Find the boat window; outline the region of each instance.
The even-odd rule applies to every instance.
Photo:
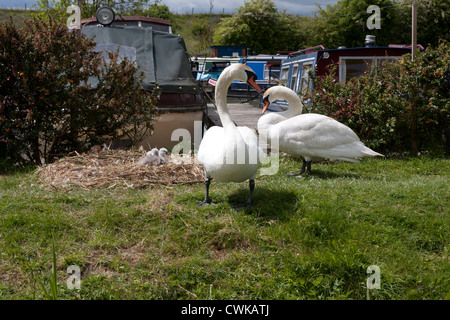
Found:
[[[264,78],[265,80],[278,79],[278,77],[280,73],[280,68],[275,66],[267,66],[267,64],[264,68]]]
[[[339,81],[342,83],[352,78],[361,76],[371,68],[374,63],[376,67],[383,67],[383,64],[387,61],[392,61],[400,57],[340,57],[339,68]]]
[[[286,86],[287,84],[288,77],[289,71],[289,66],[286,66],[282,67],[280,75],[280,81],[282,85]]]
[[[205,72],[210,72],[208,71],[212,68],[213,64],[212,62],[206,62],[202,65],[202,69],[201,67],[200,71]]]
[[[220,72],[224,70],[228,65],[229,67],[229,63],[225,62],[213,62],[208,72]]]
[[[296,63],[293,67],[293,69],[291,77],[290,88],[295,91],[296,91],[297,83],[298,71],[299,65],[297,64]]]
[[[312,66],[312,63],[307,63],[309,64],[304,63],[306,64],[303,64],[302,73],[299,91],[301,91],[302,95],[306,93],[307,93],[310,83],[310,79],[309,74],[311,70]]]
[[[352,78],[360,76],[370,69],[373,62],[373,57],[360,57],[356,58],[352,57],[348,57],[346,58],[341,58],[340,67],[340,82],[345,82]]]

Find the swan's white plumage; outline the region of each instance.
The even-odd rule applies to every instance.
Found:
[[[329,117],[318,114],[301,114],[302,110],[302,102],[296,93],[287,87],[278,86],[269,88],[264,94],[264,97],[268,97],[269,102],[279,99],[285,99],[288,103],[291,109],[285,112],[273,113],[262,116],[258,122],[258,131],[267,133],[269,145],[272,139],[279,138],[279,150],[295,156],[303,156],[306,161],[327,159],[334,160],[340,160],[358,163],[360,158],[367,156],[372,157],[382,155],[372,150],[364,145],[354,131],[345,125]]]
[[[248,67],[241,64],[233,64],[225,69],[221,74],[217,82],[215,90],[215,98],[217,106],[217,110],[222,123],[223,127],[214,126],[207,130],[200,144],[198,154],[198,160],[204,167],[206,178],[212,178],[224,182],[241,182],[250,179],[254,179],[259,165],[262,152],[258,144],[258,139],[254,131],[247,127],[237,127],[232,120],[228,110],[226,99],[228,88],[232,81],[236,80],[245,81],[249,80],[246,72],[254,72]]]
[[[258,153],[259,149],[257,141],[257,137],[253,131],[246,127],[223,128],[215,126],[209,129],[203,139],[199,149],[198,158],[204,167],[206,176],[224,182],[241,182],[250,179],[254,179],[259,165],[260,156],[253,156]]]

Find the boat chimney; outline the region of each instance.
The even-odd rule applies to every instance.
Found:
[[[376,47],[376,43],[375,36],[373,35],[366,35],[365,40],[365,47]]]

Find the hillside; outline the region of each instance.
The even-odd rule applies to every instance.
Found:
[[[0,21],[3,21],[8,19],[11,17],[16,25],[21,26],[19,27],[24,27],[25,25],[24,21],[31,18],[34,11],[28,10],[22,10],[4,9],[0,9]]]
[[[209,14],[191,14],[189,15],[175,15],[173,21],[171,21],[173,25],[173,32],[180,35],[184,38],[188,51],[191,56],[205,54],[209,55],[210,39],[210,18]],[[222,18],[230,16],[225,14],[212,15],[211,24],[212,32],[220,22]]]

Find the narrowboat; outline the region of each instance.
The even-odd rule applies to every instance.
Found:
[[[115,16],[114,11],[107,7],[100,7],[97,12],[96,18],[89,18],[81,21],[82,26],[81,32],[96,42],[96,48],[99,52],[119,49],[119,55],[127,57],[136,63],[145,76],[142,85],[145,90],[153,90],[157,84],[161,93],[157,105],[159,114],[151,133],[138,143],[147,149],[164,147],[171,148],[180,142],[172,140],[172,133],[177,129],[185,129],[194,137],[194,122],[199,121],[206,123],[207,110],[206,99],[192,73],[190,59],[187,52],[184,40],[181,36],[172,34],[170,22],[156,18],[129,16]],[[131,140],[124,138],[113,144],[118,147],[127,147],[131,146]]]
[[[350,48],[344,47],[340,47],[336,49],[327,49],[321,45],[297,51],[289,54],[287,58],[283,60],[281,64],[279,78],[280,84],[288,87],[302,95],[312,88],[312,82],[309,75],[321,76],[329,74],[331,66],[336,66],[337,70],[336,75],[336,80],[343,83],[351,78],[363,75],[372,65],[381,66],[386,60],[398,59],[406,54],[411,53],[411,47],[406,45],[399,45],[377,46],[375,40],[375,36],[366,36],[364,47],[356,47]],[[286,107],[285,103],[281,101],[277,101],[268,107],[273,111],[280,111],[280,108]],[[420,50],[424,49],[421,45],[417,45]]]

